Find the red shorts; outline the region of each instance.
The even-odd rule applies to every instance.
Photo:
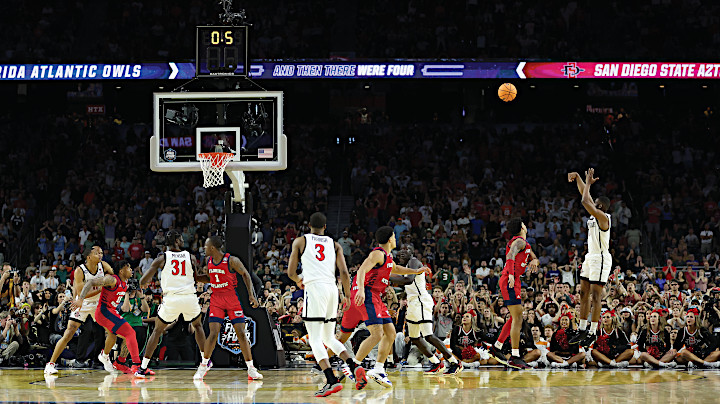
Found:
[[[509,277],[507,274],[503,273],[499,281],[499,285],[500,289],[504,302],[506,306],[523,304],[522,303],[520,295],[521,291],[521,283],[519,275],[515,277],[514,287],[510,288],[508,283]]]
[[[95,314],[95,320],[98,324],[107,329],[114,334],[117,334],[118,329],[124,325],[124,324],[128,324],[126,320],[120,316],[118,312],[114,309],[106,306],[102,304],[98,304]]]
[[[387,307],[382,301],[379,293],[374,293],[370,290],[366,288],[365,295],[365,301],[362,306],[358,306],[354,303],[356,294],[354,290],[351,295],[351,306],[343,315],[341,326],[342,332],[352,332],[358,326],[360,322],[365,322],[366,326],[368,325],[392,323]]]
[[[209,322],[216,322],[223,323],[226,316],[228,317],[233,324],[240,323],[244,323],[245,319],[243,311],[237,295],[234,291],[230,293],[218,293],[217,291],[213,291],[210,301],[209,312]]]

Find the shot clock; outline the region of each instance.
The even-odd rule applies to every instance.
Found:
[[[247,52],[248,48],[248,26],[198,26],[196,32],[196,77],[236,76],[247,76],[249,71]]]

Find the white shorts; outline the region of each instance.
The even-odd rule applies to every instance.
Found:
[[[158,311],[158,316],[162,322],[169,324],[177,320],[180,314],[182,314],[185,321],[191,322],[197,318],[201,313],[201,308],[199,304],[197,296],[194,294],[190,294],[176,295],[172,294],[163,296],[162,302]]]
[[[304,321],[315,321],[328,323],[337,321],[338,304],[339,300],[337,286],[333,283],[320,282],[318,283],[306,284],[304,290],[304,304],[301,316]]]
[[[598,284],[602,285],[606,284],[609,276],[612,271],[612,256],[609,254],[587,254],[581,268],[580,278],[587,280],[592,284]]]
[[[70,315],[70,319],[74,320],[81,323],[85,323],[89,314],[92,318],[95,322],[95,314],[99,301],[100,300],[90,300],[84,299],[81,307],[73,311]]]
[[[408,336],[411,338],[416,338],[425,337],[433,334],[433,310],[434,304],[432,298],[421,298],[419,299],[414,297],[409,300],[406,316],[406,320],[408,324]]]

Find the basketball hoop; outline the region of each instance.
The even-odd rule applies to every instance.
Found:
[[[224,184],[223,176],[224,170],[230,160],[235,155],[232,153],[217,153],[200,153],[198,157],[200,161],[200,165],[203,172],[204,182],[203,187],[208,188]]]

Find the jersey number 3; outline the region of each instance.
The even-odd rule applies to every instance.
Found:
[[[178,260],[174,260],[170,262],[173,267],[172,275],[176,275],[181,274],[181,276],[186,276],[186,270],[185,265],[186,267],[186,261],[179,262]],[[181,265],[182,269],[179,269]]]
[[[316,252],[317,250],[316,259],[319,261],[323,261],[325,258],[324,249],[324,245],[320,244],[316,244],[315,246]]]

